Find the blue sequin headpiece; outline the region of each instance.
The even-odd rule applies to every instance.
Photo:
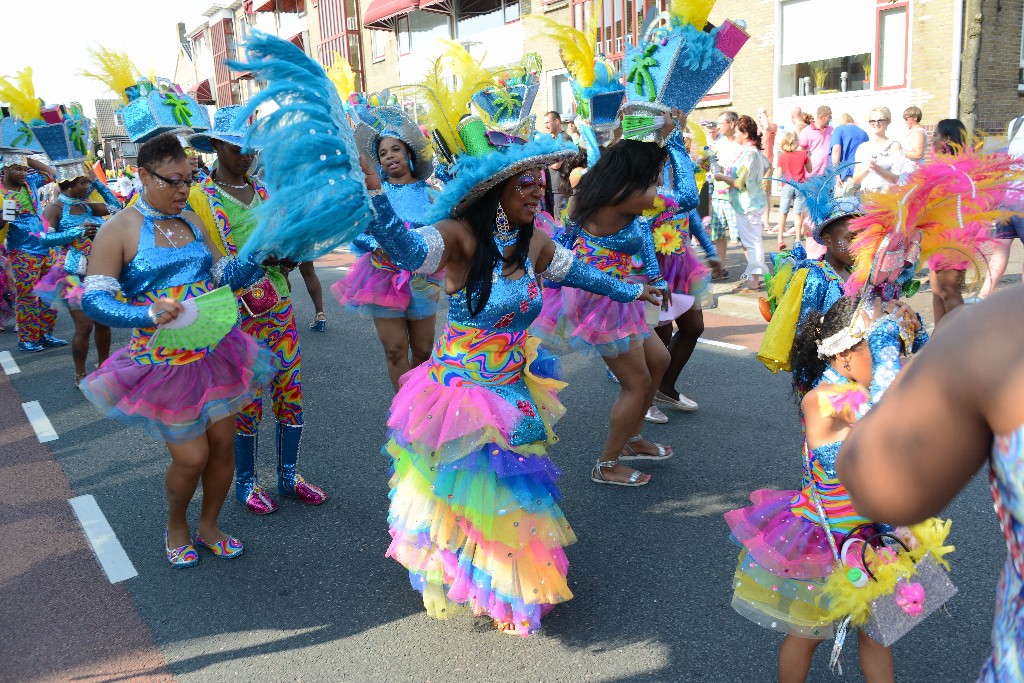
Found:
[[[788,181],[782,178],[777,179],[795,187],[804,197],[807,210],[814,225],[813,238],[818,244],[823,244],[822,233],[835,220],[846,217],[856,217],[863,214],[860,198],[856,196],[835,196],[838,175],[841,170],[852,164],[844,164],[837,167],[828,167],[822,174],[811,176],[802,182]]]
[[[188,141],[190,146],[202,152],[211,153],[215,151],[212,145],[212,140],[219,140],[242,147],[249,127],[248,121],[243,117],[241,121],[235,121],[242,107],[238,105],[222,107],[215,112],[213,127],[206,132],[198,133],[189,136]]]
[[[736,55],[749,37],[741,25],[727,20],[708,32],[667,13],[659,14],[653,9],[648,14],[643,30],[643,36],[636,45],[626,49],[623,65],[626,75],[627,108],[633,113],[662,112],[675,107],[687,113],[691,111],[728,69]]]
[[[18,150],[27,154],[40,153],[44,150],[36,138],[30,126],[23,121],[11,116],[7,107],[1,107],[0,112],[0,148],[11,151]]]
[[[374,95],[367,98],[367,106],[352,109],[359,121],[354,132],[357,148],[369,160],[379,160],[378,147],[381,140],[388,137],[397,139],[408,145],[413,154],[412,174],[421,181],[429,178],[433,172],[433,149],[430,141],[423,133],[419,127],[401,107],[388,104],[375,106],[368,104],[372,100],[386,102],[390,101],[385,92],[380,95]]]
[[[72,103],[66,107],[59,105],[41,108],[41,119],[31,122],[30,126],[36,139],[51,161],[55,163],[68,162],[84,162],[89,152],[91,121],[83,115],[81,104]]]
[[[124,125],[131,141],[141,143],[161,134],[189,128],[192,132],[201,132],[210,129],[210,122],[205,107],[200,106],[193,98],[184,93],[180,87],[165,79],[158,79],[155,85],[147,79],[142,78],[136,84],[125,89],[125,94],[130,101],[120,110]]]

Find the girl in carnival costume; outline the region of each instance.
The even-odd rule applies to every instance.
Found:
[[[555,395],[564,385],[551,376],[553,365],[526,331],[542,305],[537,273],[570,286],[584,286],[628,302],[640,298],[657,303],[655,289],[610,278],[580,262],[533,226],[544,191],[544,168],[571,155],[575,147],[549,138],[526,142],[521,136],[533,123],[521,110],[511,114],[522,121],[519,130],[497,130],[481,116],[465,116],[474,91],[451,90],[449,80],[443,79],[435,85],[451,96],[432,99],[428,122],[457,160],[452,169],[454,176],[435,202],[423,228],[412,230],[397,216],[370,161],[364,160],[365,183],[372,191],[377,218],[370,231],[398,268],[427,275],[444,269],[449,318],[429,360],[406,374],[392,405],[386,451],[392,460],[389,555],[405,566],[430,615],[445,619],[458,604],[468,604],[475,614],[488,616],[503,630],[525,636],[538,630],[542,615],[571,596],[566,581],[567,563],[563,548],[576,538],[558,506],[557,469],[545,453],[555,438],[552,425],[565,412]],[[314,63],[285,41],[260,35],[260,52]],[[296,87],[283,71],[279,81],[272,74],[267,88],[285,98]],[[492,85],[477,94],[484,104],[509,101],[509,94]],[[459,58],[443,56],[432,72],[441,77],[447,64],[469,57],[460,46]],[[325,194],[311,209],[329,208],[338,199]],[[274,136],[263,136],[266,148],[274,146]],[[294,134],[282,126],[281,137]],[[296,135],[308,127],[296,125]]]
[[[397,268],[368,232],[353,241],[353,248],[360,256],[347,275],[331,287],[340,304],[362,316],[372,318],[387,359],[388,373],[394,389],[398,390],[400,377],[410,369],[423,363],[430,355],[434,337],[437,302],[440,290],[437,276],[411,273]],[[356,141],[362,154],[376,163],[387,195],[395,211],[411,230],[422,227],[430,210],[430,189],[426,181],[433,173],[433,154],[430,142],[400,106],[389,104],[385,94],[370,96],[382,100],[381,106],[360,105],[355,108],[361,119],[355,130]]]
[[[56,180],[60,189],[58,200],[44,208],[43,217],[50,225],[58,226],[59,230],[82,229],[82,234],[70,243],[47,274],[34,289],[47,306],[59,298],[64,301],[76,327],[71,343],[72,356],[75,367],[75,386],[85,378],[90,336],[95,328],[97,367],[102,365],[110,354],[111,332],[108,326],[91,321],[82,311],[82,282],[93,240],[101,223],[100,217],[108,216],[120,209],[120,203],[109,189],[79,162],[56,165]],[[105,202],[101,203],[87,201],[93,191],[98,192]]]
[[[133,328],[129,345],[115,352],[101,367],[84,379],[80,386],[87,398],[108,416],[140,428],[166,443],[171,457],[166,476],[168,515],[165,539],[166,560],[174,567],[191,567],[199,561],[196,546],[208,549],[217,557],[234,558],[243,552],[243,543],[219,530],[217,519],[233,478],[235,414],[252,400],[257,390],[273,375],[273,356],[235,326],[219,342],[203,348],[176,349],[150,343],[161,324],[173,321],[186,309],[181,302],[211,291],[223,283],[237,290],[254,283],[263,273],[257,264],[226,257],[213,258],[220,253],[196,214],[184,210],[194,178],[190,163],[175,135],[163,134],[143,144],[138,151],[139,173],[144,189],[135,206],[109,220],[95,238],[84,283],[82,311],[92,319],[107,326]],[[200,478],[204,487],[197,535],[193,539],[186,514]]]
[[[725,513],[732,540],[742,548],[735,574],[733,606],[740,614],[762,626],[787,633],[778,654],[778,677],[784,682],[805,680],[817,645],[833,635],[833,620],[827,601],[819,598],[838,561],[836,548],[855,527],[869,522],[854,511],[849,497],[835,473],[835,457],[855,422],[875,404],[900,371],[900,352],[909,349],[921,325],[910,309],[897,302],[856,304],[852,299],[840,298],[826,313],[811,311],[803,324],[792,349],[793,385],[800,399],[804,436],[802,485],[800,490],[780,491],[760,490],[751,494],[752,506]],[[892,652],[860,630],[859,651],[862,670],[867,681],[893,681]],[[837,631],[837,648],[841,647],[843,632]]]

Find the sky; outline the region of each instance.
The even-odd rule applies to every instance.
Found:
[[[32,66],[36,94],[49,105],[76,101],[82,104],[87,116],[94,116],[94,100],[115,97],[102,82],[79,75],[92,66],[87,49],[97,45],[125,51],[144,75],[154,71],[157,76],[173,78],[177,55],[176,24],[184,21],[187,31],[204,21],[203,12],[218,1],[209,0],[0,0],[3,6],[3,59],[0,63],[0,75],[11,76],[26,66]]]

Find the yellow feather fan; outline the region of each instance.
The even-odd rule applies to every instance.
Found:
[[[101,81],[122,99],[123,103],[127,104],[129,100],[125,92],[127,88],[136,85],[141,74],[126,53],[113,50],[103,47],[88,50],[93,62],[94,72],[83,71],[82,75]]]
[[[356,92],[356,80],[354,71],[347,59],[346,59],[337,52],[333,52],[334,60],[332,66],[325,72],[335,86],[338,92],[339,96],[343,101],[348,99],[349,95]]]
[[[36,96],[32,78],[32,67],[26,67],[17,73],[13,80],[6,77],[0,77],[0,100],[7,103],[13,116],[27,123],[40,118],[41,102]]]
[[[699,31],[703,30],[708,20],[710,13],[717,0],[672,0],[670,10],[671,15],[675,18],[679,20],[682,25],[690,24]]]
[[[437,130],[450,150],[457,155],[466,149],[458,133],[458,124],[462,117],[470,113],[470,104],[473,94],[493,83],[493,74],[482,66],[480,62],[471,56],[462,45],[450,40],[444,40],[446,51],[436,59],[420,84],[404,88],[424,97],[427,110],[421,121],[430,130]],[[458,74],[458,82],[454,81],[453,74]]]
[[[524,20],[534,25],[539,37],[551,39],[558,46],[561,60],[573,79],[584,88],[592,86],[594,79],[594,66],[596,37],[592,38],[582,31],[560,23],[541,15],[525,15]],[[596,7],[600,2],[593,2]],[[592,26],[596,23],[591,21]]]

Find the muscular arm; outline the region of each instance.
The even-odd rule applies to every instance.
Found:
[[[1020,384],[1024,377],[1019,340],[1024,333],[1024,291],[1020,287],[999,293],[982,304],[964,309],[932,340],[887,392],[885,400],[869,412],[845,443],[837,461],[837,471],[850,492],[857,512],[869,517],[894,524],[916,523],[939,512],[968,482],[989,455],[993,432],[1008,432],[1020,425]]]

